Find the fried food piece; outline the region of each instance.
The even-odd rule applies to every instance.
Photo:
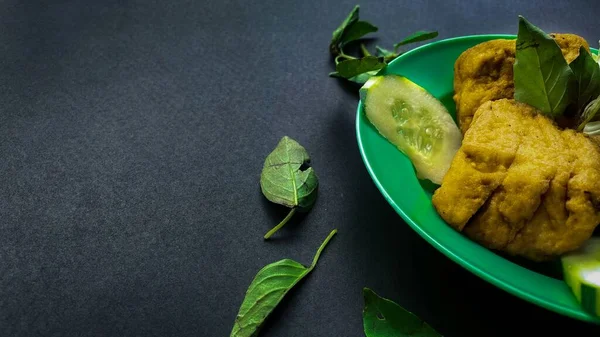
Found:
[[[549,34],[557,43],[561,49],[564,57],[569,64],[578,57],[579,53],[580,47],[583,47],[590,52],[590,48],[588,42],[583,38],[577,35],[573,34],[560,34],[552,33],[554,34]]]
[[[454,100],[456,104],[460,128],[464,135],[468,129],[475,111],[485,102],[504,98],[513,98],[514,94],[513,67],[515,60],[516,40],[496,39],[479,44],[462,53],[454,64]],[[570,63],[577,57],[581,46],[589,51],[589,45],[582,37],[572,34],[549,34],[554,38],[561,49],[566,60]]]
[[[433,204],[440,216],[454,228],[486,247],[538,261],[554,258],[577,248],[590,237],[600,220],[600,152],[597,145],[585,135],[570,129],[561,130],[549,119],[530,106],[508,99],[485,102],[477,111],[461,146],[439,188],[433,195]]]

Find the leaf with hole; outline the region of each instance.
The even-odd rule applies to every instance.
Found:
[[[519,26],[516,44],[516,56],[514,66],[515,100],[531,105],[550,117],[556,117],[561,116],[569,105],[576,101],[577,89],[577,82],[574,74],[564,58],[560,48],[555,40],[521,16],[519,16]]]
[[[285,225],[297,210],[305,212],[311,209],[316,200],[318,189],[318,178],[312,167],[309,167],[310,159],[308,152],[297,142],[287,136],[284,136],[273,151],[266,158],[263,167],[260,180],[260,184],[262,192],[269,201],[292,208],[284,220],[266,234],[264,238],[267,239],[278,230]]]
[[[260,328],[268,316],[290,290],[312,271],[315,267],[323,250],[328,243],[338,231],[334,229],[320,246],[316,253],[311,265],[307,267],[293,260],[285,259],[275,262],[264,267],[259,271],[251,283],[247,291],[236,318],[231,332],[230,337],[245,337],[256,336]]]
[[[577,89],[577,111],[581,112],[591,100],[599,96],[600,94],[600,68],[589,52],[584,47],[580,47],[579,56],[571,62],[570,66],[576,78],[577,82],[576,91]]]
[[[364,299],[363,322],[364,332],[367,337],[439,337],[442,336],[429,325],[413,314],[392,301],[378,296],[375,292],[368,288],[363,288],[363,295]]]

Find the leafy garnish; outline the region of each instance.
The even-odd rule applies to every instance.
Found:
[[[292,208],[287,216],[275,227],[268,232],[263,238],[267,239],[278,230],[286,224],[296,211],[308,211],[314,204],[316,200],[318,188],[318,178],[312,167],[308,167],[310,160],[309,154],[304,147],[294,140],[285,135],[280,141],[275,149],[266,157],[261,175],[260,183],[261,189],[265,197],[272,202]]]
[[[230,337],[245,337],[256,336],[259,329],[268,316],[279,303],[286,294],[299,282],[314,269],[324,248],[338,231],[334,229],[320,246],[313,260],[311,265],[307,267],[293,260],[285,259],[275,262],[264,267],[259,271],[251,283],[247,291],[236,318],[231,332]]]
[[[600,95],[600,68],[592,56],[584,47],[580,47],[579,55],[570,65],[571,68],[577,80],[577,109],[580,113],[592,99]]]
[[[359,7],[357,4],[336,30],[332,34],[332,39],[330,43],[330,52],[335,56],[341,53],[340,45],[346,44],[349,41],[342,41],[342,37],[345,31],[349,29],[347,28],[352,25],[358,21],[359,13]]]
[[[401,307],[393,301],[378,296],[375,292],[368,288],[363,288],[364,302],[363,321],[364,330],[367,337],[407,337],[411,336],[428,337],[440,337],[441,335],[425,322],[418,318],[417,316]]]
[[[357,4],[349,14],[332,34],[332,39],[330,43],[329,49],[334,58],[336,66],[336,71],[330,73],[329,76],[343,79],[360,84],[364,84],[370,77],[375,75],[390,62],[401,54],[397,52],[398,47],[411,43],[423,41],[437,37],[438,32],[421,31],[414,33],[394,46],[394,51],[390,51],[378,46],[376,48],[375,56],[368,50],[364,44],[360,44],[361,57],[357,57],[346,54],[343,49],[346,45],[358,41],[366,35],[379,30],[376,26],[366,21],[359,21],[359,11],[360,7]]]
[[[538,109],[543,113],[551,117],[556,117],[562,115],[566,108],[573,101],[576,94],[576,81],[575,76],[563,56],[560,48],[554,40],[540,29],[527,21],[523,16],[519,16],[519,27],[516,45],[516,58],[514,66],[515,100],[526,103]]]
[[[419,31],[414,33],[400,42],[395,44],[393,48],[397,51],[399,47],[407,44],[419,42],[427,40],[432,39],[438,36],[438,32],[436,31]]]

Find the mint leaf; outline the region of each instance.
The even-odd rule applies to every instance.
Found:
[[[540,29],[527,21],[523,16],[519,16],[519,27],[516,45],[516,60],[514,65],[515,99],[535,107],[545,114],[551,117],[557,117],[562,115],[569,104],[573,103],[576,99],[576,78],[563,56],[559,47],[555,41]]]
[[[318,188],[318,179],[312,167],[307,167],[310,162],[310,158],[308,153],[304,147],[294,140],[286,136],[284,136],[273,151],[266,157],[261,174],[260,183],[261,189],[264,195],[269,201],[286,206],[291,208],[289,214],[276,226],[263,237],[267,239],[278,230],[286,224],[289,219],[293,216],[296,210],[307,211],[313,206],[316,200]]]
[[[394,45],[394,49],[397,50],[399,47],[407,44],[419,42],[427,40],[432,39],[438,36],[438,32],[436,31],[417,31],[411,35],[400,42]]]
[[[343,78],[349,79],[358,75],[371,71],[375,71],[381,69],[386,65],[384,61],[380,58],[373,56],[367,56],[360,59],[352,59],[339,62],[336,66],[336,71],[339,76]]]
[[[577,106],[578,112],[582,111],[589,102],[594,98],[600,95],[600,68],[592,56],[584,47],[580,47],[579,56],[569,64],[577,80]]]
[[[332,238],[338,231],[334,229],[320,246],[315,255],[312,263],[308,268],[293,260],[288,259],[284,259],[268,265],[261,269],[257,274],[249,286],[236,318],[231,332],[229,337],[255,337],[259,329],[268,316],[288,292],[314,269],[323,250]]]
[[[417,337],[440,337],[442,336],[429,325],[410,312],[401,307],[392,301],[379,296],[369,288],[363,288],[364,302],[363,321],[364,332],[367,337],[408,337],[412,336]]]

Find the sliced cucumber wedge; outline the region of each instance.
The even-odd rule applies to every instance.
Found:
[[[360,90],[361,99],[367,119],[371,122],[381,135],[393,144],[411,160],[419,179],[427,179],[436,184],[440,184],[461,144],[462,134],[443,104],[423,88],[404,77],[396,75],[372,76]]]
[[[600,316],[600,238],[594,237],[590,239],[579,249],[562,257],[562,263],[564,276],[564,280],[571,289],[578,301],[582,305],[583,309],[596,315]]]

